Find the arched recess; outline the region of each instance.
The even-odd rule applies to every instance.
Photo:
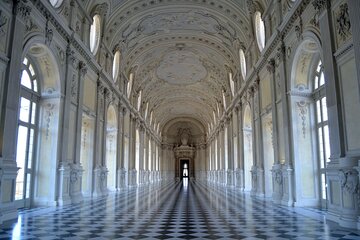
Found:
[[[244,190],[247,191],[251,191],[252,183],[251,175],[251,171],[253,164],[253,135],[252,116],[252,112],[249,104],[247,104],[244,111],[243,122],[243,128],[244,156]]]
[[[82,121],[81,138],[80,161],[82,168],[83,166],[82,183],[82,192],[84,196],[91,196],[92,190],[92,174],[94,154],[94,137],[95,121],[94,117],[90,116],[83,112]]]
[[[18,166],[24,170],[24,184],[28,190],[24,197],[26,198],[25,205],[30,206],[52,206],[56,205],[56,189],[52,186],[56,186],[56,182],[58,151],[58,144],[60,97],[61,90],[59,66],[51,49],[47,46],[43,44],[43,38],[33,37],[27,41],[24,47],[23,58],[23,67],[26,58],[32,64],[34,73],[38,81],[38,93],[40,98],[35,102],[33,102],[32,109],[35,115],[32,119],[35,127],[33,136],[20,136],[21,131],[18,132],[17,151],[17,156],[22,151],[26,151],[25,149],[21,149],[22,141],[27,142],[27,155],[34,161],[28,162],[27,166],[21,166],[18,161]],[[21,98],[25,88],[21,87],[20,99]],[[19,128],[21,124],[19,120]],[[18,178],[22,176],[18,175]]]
[[[304,35],[304,40],[299,44],[294,56],[291,73],[291,115],[293,138],[294,160],[296,192],[296,205],[301,206],[319,206],[321,202],[321,187],[320,174],[318,141],[316,129],[316,108],[314,100],[314,74],[320,60],[321,54],[321,48],[317,37],[311,33]]]
[[[129,156],[130,138],[130,112],[128,111],[126,111],[126,113],[124,117],[124,124],[123,128],[124,134],[124,142],[123,157],[123,161],[124,161],[122,166],[128,171],[130,170],[129,165],[130,164],[129,160]]]
[[[117,164],[116,166],[117,146],[117,122],[116,111],[113,105],[109,105],[107,112],[106,134],[106,166],[108,171],[107,180],[107,186],[109,190],[115,190],[116,188],[116,172]]]

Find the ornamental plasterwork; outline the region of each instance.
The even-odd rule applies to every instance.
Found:
[[[205,78],[207,74],[207,71],[200,61],[198,57],[194,53],[187,51],[175,51],[167,54],[157,69],[157,76],[162,79],[171,84],[176,84],[183,85],[192,84],[197,82]]]
[[[4,12],[0,10],[0,52],[4,52],[5,50],[6,45],[7,41],[6,42],[8,30],[8,18],[4,13]]]
[[[306,129],[307,125],[306,125],[308,109],[308,103],[301,101],[296,103],[298,109],[298,113],[301,120],[301,129],[303,138],[306,138]]]
[[[336,18],[335,21],[336,32],[337,40],[339,45],[347,40],[351,37],[351,26],[350,19],[348,11],[348,7],[347,3],[343,3],[345,4],[341,4],[335,13]]]

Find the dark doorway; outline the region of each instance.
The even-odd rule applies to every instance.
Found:
[[[185,178],[189,178],[190,169],[189,168],[189,160],[180,160],[180,173],[181,179]]]

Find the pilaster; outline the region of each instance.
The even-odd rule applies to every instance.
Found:
[[[14,14],[12,19],[12,23],[9,28],[10,40],[8,55],[9,60],[4,79],[2,96],[0,102],[3,108],[0,117],[0,225],[2,222],[13,221],[17,219],[17,210],[14,201],[15,186],[18,168],[15,157],[16,151],[17,131],[19,99],[19,95],[14,93],[20,93],[20,75],[22,60],[22,52],[26,27],[25,26],[31,12],[31,8],[27,5],[27,1],[22,0],[20,1],[14,1],[13,10]]]
[[[356,64],[356,66],[360,66],[360,30],[359,26],[360,20],[360,13],[359,15],[360,9],[360,1],[356,0],[347,0],[348,4],[349,14],[351,24],[353,27],[351,28],[352,34],[354,52]],[[357,76],[359,92],[360,94],[360,67],[356,67],[357,72]]]

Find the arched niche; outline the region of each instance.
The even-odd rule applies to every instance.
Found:
[[[246,104],[243,117],[243,127],[244,159],[244,190],[247,191],[251,191],[252,183],[251,173],[251,169],[254,163],[253,162],[253,140],[252,111],[249,104]]]
[[[178,178],[182,177],[183,169],[185,163],[187,164],[189,173],[188,177],[192,178],[201,171],[205,171],[204,167],[205,158],[205,154],[200,154],[200,150],[195,147],[200,144],[204,144],[206,137],[206,129],[198,120],[190,118],[177,118],[172,120],[165,124],[162,131],[163,142],[167,143],[166,144],[175,146],[170,154],[174,156],[169,159],[166,159],[166,161],[171,161],[167,166],[174,166],[172,168],[175,172],[175,177]]]
[[[55,186],[57,181],[56,177],[57,173],[58,159],[59,124],[60,100],[61,85],[59,68],[55,57],[51,49],[42,43],[45,41],[41,38],[34,37],[28,40],[24,47],[23,58],[28,58],[31,62],[38,76],[40,90],[39,113],[36,122],[38,126],[38,132],[35,141],[37,149],[34,149],[36,155],[33,174],[32,195],[32,205],[39,206],[56,206],[56,190]]]
[[[108,109],[107,110],[106,133],[106,166],[108,171],[107,180],[107,186],[109,190],[115,190],[116,186],[116,182],[117,154],[117,116],[115,108],[113,105],[109,105]]]
[[[295,186],[296,190],[295,199],[297,206],[319,206],[320,202],[320,193],[319,189],[320,183],[320,179],[317,151],[317,142],[315,124],[315,106],[313,98],[313,81],[314,73],[317,67],[321,54],[321,50],[318,38],[312,33],[308,33],[304,35],[304,40],[298,46],[294,55],[291,72],[291,96],[290,100],[291,104],[291,117],[293,154],[295,174]]]

